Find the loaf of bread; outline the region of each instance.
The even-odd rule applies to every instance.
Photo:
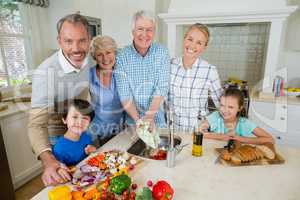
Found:
[[[227,160],[225,161],[230,161],[231,160],[231,156],[228,150],[227,149],[223,149],[225,150],[222,150],[221,155],[222,159]]]
[[[263,155],[265,157],[269,159],[274,159],[275,157],[275,153],[268,147],[264,145],[257,145],[256,147]]]
[[[274,159],[275,157],[275,152],[269,147],[265,145],[256,145],[240,144],[239,146],[235,146],[235,148],[234,149],[230,151],[226,148],[221,151],[221,158],[226,161],[228,161],[236,165],[240,165],[242,163],[250,162],[260,160],[264,158],[270,159]]]
[[[240,165],[242,161],[240,161],[242,160],[238,157],[233,153],[233,155],[231,155],[230,159],[232,163],[236,165]]]

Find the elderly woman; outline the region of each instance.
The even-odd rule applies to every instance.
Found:
[[[117,46],[115,40],[108,36],[97,36],[92,40],[90,48],[90,52],[92,56],[95,60],[97,64],[90,69],[90,91],[95,112],[95,117],[91,124],[89,128],[89,132],[93,135],[97,135],[101,146],[113,137],[120,132],[123,126],[123,121],[124,114],[123,110],[116,87],[114,71]]]
[[[193,130],[197,125],[199,115],[205,115],[208,111],[208,95],[210,94],[216,106],[218,106],[222,90],[216,66],[210,64],[201,57],[201,56],[208,46],[209,38],[209,30],[205,25],[197,23],[190,26],[185,34],[183,44],[183,56],[171,60],[171,78],[169,96],[171,107],[174,113],[174,128],[178,130],[189,131]]]

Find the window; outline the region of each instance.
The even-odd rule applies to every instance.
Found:
[[[28,59],[26,58],[26,54],[29,49],[27,47],[25,52],[26,43],[28,43],[29,37],[25,34],[21,19],[19,7],[17,2],[10,0],[1,0],[0,3],[0,87],[15,86],[24,84],[29,82],[28,75]]]

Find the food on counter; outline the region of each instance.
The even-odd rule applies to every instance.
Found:
[[[224,149],[223,151],[222,149],[221,156],[224,160],[229,161],[231,159],[231,155],[227,149]]]
[[[152,187],[153,186],[153,182],[150,180],[147,181],[147,186],[150,187]]]
[[[263,156],[269,159],[273,159],[275,158],[275,154],[271,149],[266,146],[262,145],[258,145],[257,148],[262,152]]]
[[[84,196],[83,198],[84,194],[84,191],[73,191],[71,192],[72,196],[72,200],[84,200]]]
[[[133,189],[131,190],[136,190],[138,186],[136,186],[138,185],[134,183],[135,184],[132,184],[131,188]]]
[[[143,187],[142,191],[141,189],[137,194],[136,192],[135,200],[152,200],[153,198],[152,191],[147,187]]]
[[[242,163],[255,161],[264,158],[264,157],[268,159],[273,159],[275,158],[275,154],[271,149],[264,145],[253,145],[243,144],[245,145],[240,145],[235,148],[231,151],[228,151],[228,149],[223,149],[221,152],[221,158],[226,161],[230,161],[234,164],[238,165]]]
[[[71,191],[69,187],[64,185],[65,186],[58,186],[54,188],[48,192],[48,196],[49,200],[72,200],[72,196]]]
[[[96,187],[94,188],[93,188],[84,193],[84,194],[83,198],[87,200],[91,200],[99,198],[98,199],[100,198],[100,193]]]
[[[102,181],[106,178],[116,176],[123,174],[127,174],[129,170],[133,170],[135,165],[139,163],[139,159],[129,155],[127,152],[122,152],[114,150],[115,151],[102,152],[95,154],[91,157],[87,159],[87,161],[82,163],[81,165],[77,166],[72,178],[72,184],[79,188],[78,189],[94,184],[98,183]]]
[[[166,160],[167,154],[168,153],[164,150],[160,149],[154,149],[150,151],[150,157],[151,159],[160,160]]]
[[[113,178],[112,179],[110,183],[110,188],[113,193],[120,195],[126,190],[130,187],[131,183],[131,178],[127,175],[123,174],[118,176],[117,176]]]
[[[173,198],[174,192],[173,188],[171,187],[169,183],[163,180],[161,180],[156,183],[156,185],[155,183],[152,189],[152,195],[155,200],[171,200]]]

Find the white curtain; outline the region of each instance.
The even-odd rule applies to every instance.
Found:
[[[48,19],[48,14],[47,9],[41,7],[35,6],[28,4],[20,3],[20,9],[21,15],[23,22],[24,28],[24,32],[27,36],[27,39],[25,43],[26,52],[26,56],[29,62],[29,70],[35,69],[48,55],[47,40],[50,36],[49,35],[49,27],[46,26],[49,24]]]

